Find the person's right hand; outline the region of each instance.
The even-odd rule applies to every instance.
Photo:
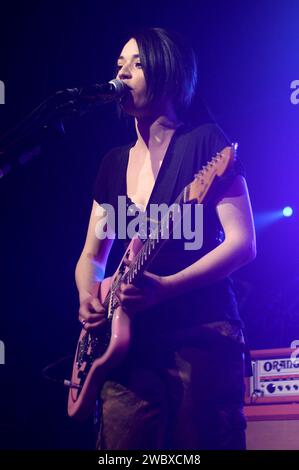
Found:
[[[100,327],[105,323],[106,319],[105,310],[103,306],[97,297],[90,296],[83,300],[80,305],[79,312],[79,320],[82,325],[82,327],[86,330],[94,329]]]

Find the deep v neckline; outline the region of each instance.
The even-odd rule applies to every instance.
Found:
[[[158,186],[160,182],[164,176],[168,166],[169,160],[171,160],[171,156],[173,153],[173,148],[178,135],[179,135],[181,129],[185,127],[183,125],[178,126],[174,132],[170,140],[160,167],[149,198],[147,203],[142,212],[146,212],[148,209],[155,195]],[[134,204],[138,208],[139,205],[129,197],[127,191],[128,187],[127,182],[127,175],[129,159],[130,151],[135,144],[131,144],[128,148],[126,158],[126,162],[124,176],[124,185],[125,193],[127,200]]]

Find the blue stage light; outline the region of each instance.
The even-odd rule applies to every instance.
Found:
[[[285,217],[289,217],[293,215],[293,209],[290,207],[288,206],[284,208],[282,212],[284,216]]]

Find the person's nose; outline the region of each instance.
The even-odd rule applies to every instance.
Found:
[[[132,76],[131,70],[129,66],[127,65],[123,65],[121,69],[118,72],[118,78],[122,80],[131,78]]]

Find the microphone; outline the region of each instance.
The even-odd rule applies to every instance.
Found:
[[[50,112],[49,116],[55,118],[59,117],[61,119],[68,116],[78,114],[76,115],[82,116],[83,115],[94,107],[114,101],[120,101],[130,89],[124,82],[118,79],[113,79],[107,83],[101,84],[96,84],[89,86],[78,88],[69,88],[58,91],[46,101],[45,105],[49,106]],[[52,108],[54,103],[54,111]]]
[[[114,79],[104,84],[96,84],[85,87],[77,88],[67,89],[62,92],[58,92],[58,94],[62,93],[69,98],[77,100],[81,104],[99,104],[114,101],[119,101],[125,94],[130,88],[122,81],[118,79]]]

